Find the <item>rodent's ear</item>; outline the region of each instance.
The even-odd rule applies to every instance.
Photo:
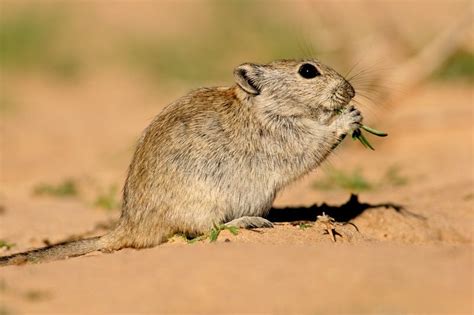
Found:
[[[234,78],[236,82],[239,86],[241,88],[248,93],[254,95],[260,94],[260,89],[258,86],[258,74],[260,71],[255,64],[250,64],[246,63],[239,66],[234,70]]]

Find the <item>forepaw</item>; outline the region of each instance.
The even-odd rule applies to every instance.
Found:
[[[352,105],[345,107],[335,122],[334,121],[337,135],[342,139],[348,134],[361,127],[363,119],[361,112],[356,108]]]
[[[264,218],[255,216],[245,216],[233,220],[224,224],[227,226],[234,226],[240,228],[248,229],[261,228],[272,228],[273,224],[268,220]]]

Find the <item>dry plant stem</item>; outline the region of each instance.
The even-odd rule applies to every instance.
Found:
[[[355,228],[358,233],[360,231],[359,230],[356,225],[350,222],[336,222],[336,220],[323,212],[322,215],[318,215],[317,218],[317,222],[319,222],[324,225],[324,229],[325,234],[329,234],[333,242],[336,242],[336,235],[340,236],[341,238],[344,236],[342,235],[336,231],[336,226],[340,226],[350,224],[348,225],[352,225]]]

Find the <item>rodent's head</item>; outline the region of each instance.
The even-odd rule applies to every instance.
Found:
[[[281,60],[262,65],[247,63],[238,66],[234,71],[234,76],[237,84],[248,96],[253,98],[256,103],[275,108],[275,106],[286,115],[296,115],[320,111],[335,111],[346,106],[355,95],[353,87],[336,71],[314,59],[306,59],[302,60]]]

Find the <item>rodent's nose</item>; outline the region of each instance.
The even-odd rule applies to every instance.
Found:
[[[344,88],[348,94],[348,96],[352,99],[355,95],[355,90],[351,84],[347,81],[345,81],[344,84]]]

